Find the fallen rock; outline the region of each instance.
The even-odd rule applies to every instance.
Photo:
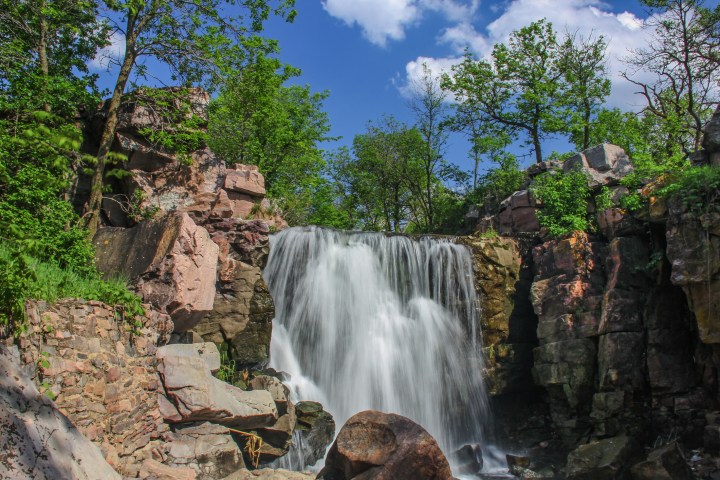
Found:
[[[568,455],[567,468],[567,480],[615,480],[626,465],[626,463],[632,452],[633,446],[630,438],[624,435],[596,441],[580,446]]]
[[[278,412],[271,394],[266,390],[245,391],[214,378],[207,364],[201,357],[183,356],[166,356],[159,361],[158,369],[167,399],[174,405],[183,422],[209,421],[223,425],[244,429],[260,428],[272,425],[278,420]],[[167,421],[177,421],[174,416]]]
[[[631,474],[634,480],[692,480],[695,478],[676,442],[673,442],[653,450],[648,454],[646,461],[635,464],[631,469]]]
[[[292,448],[302,448],[300,455],[306,465],[313,465],[325,457],[326,450],[333,440],[335,435],[335,422],[332,416],[329,412],[325,411],[320,403],[309,401],[298,402],[295,407],[297,419],[296,430],[300,435],[302,439],[301,445]]]
[[[481,445],[476,444],[465,445],[450,454],[457,474],[465,475],[466,474],[479,474],[483,467],[483,458]]]
[[[114,228],[103,228],[98,231],[93,240],[96,250],[95,259],[99,270],[106,276],[123,276],[133,281],[143,299],[161,311],[169,313],[175,325],[175,331],[183,331],[191,328],[201,320],[203,315],[212,310],[215,296],[215,285],[218,257],[218,246],[213,242],[205,229],[196,225],[186,213],[168,215],[157,221],[146,221],[130,229]]]
[[[0,432],[0,478],[29,478],[41,480],[70,479],[82,479],[93,480],[99,478],[120,480],[121,476],[106,462],[99,448],[82,435],[66,416],[61,413],[50,399],[40,393],[30,379],[20,367],[18,362],[4,346],[0,344]]]
[[[369,410],[356,414],[346,422],[326,457],[325,466],[317,478],[327,480],[349,480],[355,478],[366,480],[449,480],[453,478],[448,462],[433,437],[422,427],[407,418],[398,415]]]

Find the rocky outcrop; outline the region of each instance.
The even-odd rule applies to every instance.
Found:
[[[66,479],[71,480],[118,479],[122,478],[105,460],[99,448],[88,440],[56,406],[47,396],[41,394],[27,374],[21,369],[19,359],[13,357],[6,347],[0,344],[0,431],[0,477],[45,480]]]
[[[576,154],[564,161],[562,168],[564,172],[575,171],[579,171],[587,175],[590,180],[590,184],[591,188],[596,188],[602,186],[615,186],[619,184],[620,179],[624,177],[632,171],[633,167],[629,158],[623,149],[615,145],[607,144],[601,144]]]
[[[266,366],[269,360],[269,349],[274,313],[274,304],[262,276],[262,270],[266,264],[269,252],[269,230],[266,223],[258,220],[245,222],[235,219],[231,219],[206,225],[213,239],[220,247],[219,270],[216,293],[213,310],[203,318],[202,322],[195,327],[195,331],[208,341],[228,345],[230,353],[238,368],[260,369]]]
[[[215,294],[215,281],[218,262],[218,248],[204,228],[197,226],[187,214],[174,214],[155,221],[144,222],[133,228],[101,228],[94,237],[96,263],[99,270],[109,276],[120,275],[131,280],[144,300],[172,317],[176,331],[184,331],[192,327],[208,312],[212,310]]]
[[[318,479],[331,480],[349,480],[355,478],[382,480],[414,480],[420,478],[430,480],[451,480],[452,476],[448,462],[434,439],[421,426],[402,416],[374,411],[365,411],[355,415],[348,420],[340,431],[326,458],[325,466],[318,476]]]

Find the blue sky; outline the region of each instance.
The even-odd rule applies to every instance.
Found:
[[[412,124],[412,116],[408,107],[409,81],[416,76],[422,63],[427,63],[436,73],[449,68],[467,47],[480,56],[486,56],[497,42],[505,41],[511,32],[543,17],[548,18],[558,31],[578,31],[582,34],[603,34],[609,41],[609,66],[612,73],[613,91],[608,103],[626,109],[638,109],[642,102],[629,83],[619,78],[618,73],[623,67],[619,59],[631,48],[642,47],[648,40],[648,31],[641,26],[648,14],[637,1],[555,0],[297,0],[298,17],[291,25],[273,18],[267,25],[265,35],[279,40],[282,60],[302,70],[298,83],[307,84],[315,91],[327,90],[331,94],[324,104],[333,128],[331,134],[343,139],[323,146],[328,149],[351,144],[354,135],[364,132],[368,121],[380,119],[383,114],[390,114]],[[460,134],[449,139],[446,157],[468,171],[473,167],[467,153],[469,145]],[[569,148],[561,138],[545,150]],[[530,149],[516,145],[513,150],[518,154],[530,153]],[[534,161],[528,156],[521,160],[525,166]]]

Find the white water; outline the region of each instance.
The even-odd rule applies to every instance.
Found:
[[[271,367],[291,374],[290,386],[296,399],[319,401],[334,416],[338,430],[350,416],[362,410],[373,409],[405,415],[426,428],[438,441],[446,454],[462,444],[481,442],[486,405],[482,376],[483,367],[471,259],[467,249],[446,239],[428,238],[414,239],[377,233],[349,233],[309,227],[289,229],[272,236],[270,259],[263,274],[275,301],[276,315],[271,346]]]

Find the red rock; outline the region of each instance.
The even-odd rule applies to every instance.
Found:
[[[235,170],[228,170],[224,183],[224,188],[228,190],[244,193],[256,197],[265,197],[265,191],[264,177],[259,172],[257,166],[251,165],[234,164]]]
[[[363,480],[451,480],[453,477],[447,460],[434,439],[425,429],[407,418],[394,414],[388,414],[376,411],[364,411],[353,416],[346,422],[326,457],[325,466],[318,476],[318,479],[348,480],[362,475]]]

